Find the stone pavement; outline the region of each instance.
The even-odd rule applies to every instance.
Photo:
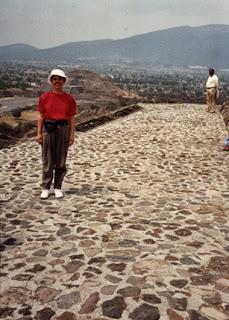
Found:
[[[52,194],[46,202],[39,199],[41,163],[39,146],[32,140],[11,147],[0,152],[1,177],[0,186],[2,217],[1,267],[0,318],[20,320],[34,319],[39,320],[103,320],[108,319],[159,320],[224,320],[229,319],[229,161],[229,153],[221,151],[226,134],[220,113],[207,114],[203,105],[158,105],[144,105],[144,110],[106,124],[85,133],[76,133],[76,142],[69,152],[68,165],[69,170],[64,183],[65,197],[57,201]]]

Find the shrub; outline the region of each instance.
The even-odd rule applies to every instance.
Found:
[[[13,127],[7,123],[3,122],[1,123],[0,124],[0,133],[2,133],[6,135],[12,135],[14,131]]]
[[[122,107],[127,106],[127,99],[122,96],[118,96],[119,101]]]
[[[21,124],[19,125],[18,125],[14,128],[13,129],[13,134],[12,135],[16,137],[21,137],[22,133],[22,128]]]
[[[20,118],[21,116],[21,110],[18,108],[17,108],[12,111],[12,115],[16,118]]]
[[[115,111],[118,107],[118,106],[115,102],[111,101],[109,103],[108,101],[107,107],[108,105],[108,110],[111,111]]]

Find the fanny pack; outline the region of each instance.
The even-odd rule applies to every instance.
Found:
[[[46,132],[50,133],[56,130],[59,126],[63,126],[68,124],[68,120],[45,120],[44,125],[44,129],[45,127]]]

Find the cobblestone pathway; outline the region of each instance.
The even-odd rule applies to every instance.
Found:
[[[31,140],[0,152],[1,177],[0,186],[2,212],[1,275],[0,318],[20,320],[34,319],[39,320],[99,320],[112,319],[153,320],[207,320],[229,320],[229,163],[229,154],[222,151],[225,132],[220,114],[206,114],[204,106],[192,105],[148,105],[141,111],[86,132],[77,134],[76,142],[69,153],[68,166],[69,170],[64,184],[65,196],[62,200],[55,200],[53,193],[47,201],[41,201],[39,188],[41,164],[39,147]]]

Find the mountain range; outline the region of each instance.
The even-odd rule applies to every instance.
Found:
[[[0,57],[1,61],[7,61],[30,62],[34,61],[61,64],[77,64],[81,60],[93,60],[107,63],[116,61],[133,63],[137,63],[143,65],[162,66],[166,67],[175,66],[182,67],[193,66],[197,66],[221,68],[229,68],[229,25],[209,25],[197,27],[184,26],[166,29],[133,36],[124,39],[116,40],[107,39],[103,40],[89,41],[73,42],[50,48],[45,49],[41,49],[25,44],[13,44],[0,47]]]

